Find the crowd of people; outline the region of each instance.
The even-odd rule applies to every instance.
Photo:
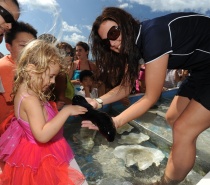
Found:
[[[184,80],[189,76],[190,76],[190,72],[188,70],[180,69],[167,69],[166,71],[166,75],[163,87],[162,92],[175,88],[179,88]],[[131,94],[145,93],[146,89],[145,78],[145,66],[144,62],[143,64],[141,63],[139,71],[138,77],[135,82],[135,87],[134,85],[132,92],[131,90]]]
[[[100,109],[103,105],[118,101],[125,101],[134,89],[134,93],[144,93],[144,96],[117,116],[112,118],[116,128],[122,127],[126,123],[142,115],[155,104],[162,92],[171,88],[178,87],[178,91],[172,102],[170,107],[166,114],[166,119],[173,131],[173,143],[164,174],[161,179],[155,185],[169,185],[177,184],[183,181],[194,165],[196,153],[196,140],[199,134],[210,127],[209,116],[210,105],[209,90],[210,48],[206,41],[210,38],[209,34],[210,28],[210,19],[200,14],[192,13],[174,13],[142,22],[133,18],[131,14],[119,8],[113,7],[108,7],[103,10],[102,14],[97,17],[93,23],[88,44],[82,41],[78,42],[74,48],[69,43],[57,40],[55,36],[48,34],[37,35],[37,29],[28,23],[17,21],[20,15],[20,8],[17,0],[5,0],[0,2],[0,36],[5,38],[6,49],[10,52],[0,59],[0,150],[0,163],[1,167],[0,184],[43,184],[48,185],[67,184],[78,185],[83,183],[85,179],[84,175],[69,165],[74,156],[73,152],[63,136],[63,127],[68,117],[86,113],[87,109],[80,106],[72,105],[72,99],[74,95],[82,95],[96,109]],[[99,130],[96,126],[88,120],[82,122],[83,129]],[[89,61],[89,52],[91,52],[95,62]]]

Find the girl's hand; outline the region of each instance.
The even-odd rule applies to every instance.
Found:
[[[73,116],[81,114],[85,114],[88,110],[84,107],[77,105],[66,105],[69,106],[70,112],[72,116]]]

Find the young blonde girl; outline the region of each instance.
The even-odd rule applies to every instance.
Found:
[[[15,116],[12,120],[9,126],[0,139],[0,158],[5,164],[0,177],[0,184],[13,185],[36,185],[40,184],[49,185],[56,185],[60,184],[65,185],[78,185],[84,183],[84,176],[78,171],[70,167],[69,164],[74,157],[71,149],[63,136],[63,126],[67,118],[73,115],[83,114],[87,111],[84,107],[70,105],[66,106],[58,113],[54,110],[48,101],[51,95],[49,86],[54,83],[56,75],[63,69],[61,57],[55,46],[44,41],[40,40],[36,40],[29,43],[23,50],[19,58],[16,74],[16,79],[13,92],[14,98],[14,108]]]

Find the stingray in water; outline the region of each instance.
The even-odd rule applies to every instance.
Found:
[[[116,133],[116,129],[113,122],[112,118],[106,113],[98,110],[96,110],[88,103],[84,97],[79,95],[75,95],[72,100],[72,104],[75,105],[79,105],[85,107],[89,111],[84,114],[80,115],[81,116],[83,120],[89,120],[99,128],[99,132],[110,142],[113,142],[115,138]]]

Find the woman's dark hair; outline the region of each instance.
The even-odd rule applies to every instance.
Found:
[[[80,46],[81,47],[87,52],[88,51],[87,57],[88,57],[89,51],[89,45],[87,43],[80,41],[76,44],[76,46]],[[75,46],[75,48],[76,48],[76,47]]]
[[[93,24],[89,39],[91,49],[93,58],[96,62],[97,67],[100,71],[99,77],[97,77],[107,85],[113,86],[113,79],[115,86],[120,84],[123,85],[129,85],[125,82],[129,82],[131,89],[133,86],[134,82],[137,77],[138,73],[138,62],[141,57],[140,49],[135,45],[135,41],[139,30],[139,26],[140,22],[134,19],[131,14],[119,8],[113,7],[106,7],[100,16],[98,16]],[[120,28],[122,40],[121,38],[121,44],[120,53],[113,52],[111,49],[107,50],[103,47],[101,43],[101,39],[98,33],[99,28],[102,22],[109,20],[116,22]]]
[[[76,46],[81,46],[85,51],[89,51],[89,45],[86,43],[81,41],[77,43]]]

